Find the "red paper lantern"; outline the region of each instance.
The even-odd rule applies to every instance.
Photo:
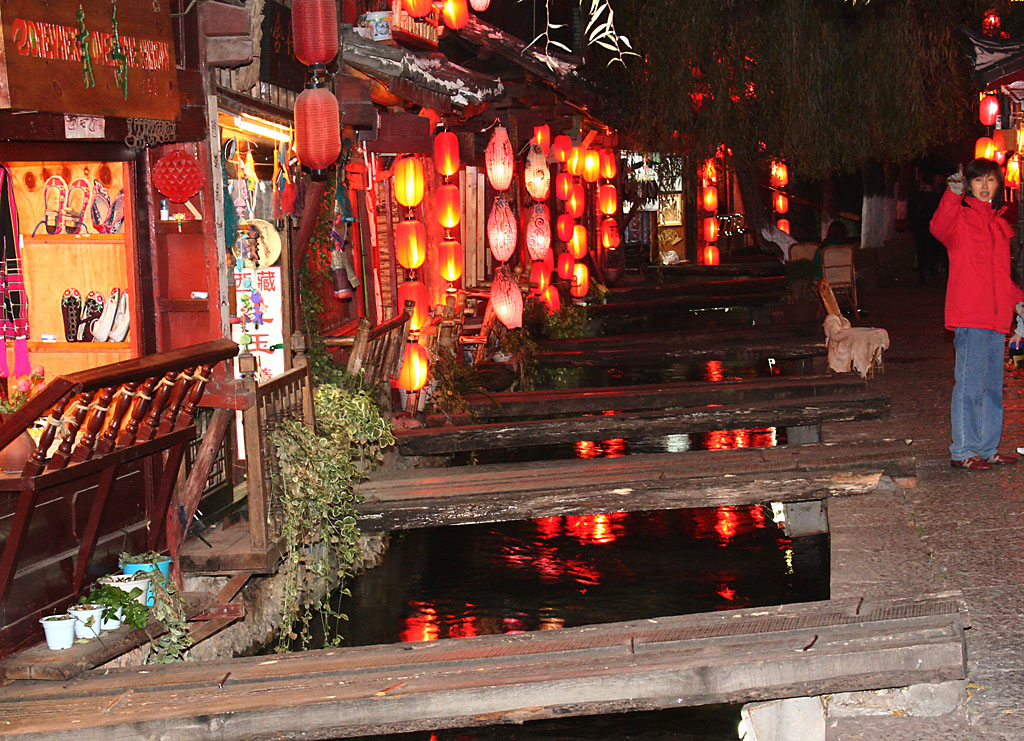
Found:
[[[716,185],[706,185],[703,190],[703,199],[702,197],[704,211],[716,212],[718,208],[718,193]]]
[[[581,218],[583,214],[585,205],[585,193],[584,186],[580,183],[576,183],[570,196],[566,203],[566,212],[575,219]]]
[[[418,206],[422,200],[424,193],[424,174],[422,164],[416,156],[408,156],[399,159],[395,164],[394,185],[396,198],[401,205],[411,208]]]
[[[703,251],[703,264],[708,265],[719,265],[719,248],[714,244],[709,244]]]
[[[784,193],[776,193],[773,198],[773,205],[776,212],[780,214],[784,214],[788,212],[789,206],[789,199]]]
[[[429,15],[433,8],[433,4],[432,0],[401,0],[408,15],[415,18],[421,18]]]
[[[291,22],[295,57],[304,65],[327,65],[338,53],[338,27],[336,0],[294,0],[291,10]]]
[[[551,144],[550,126],[545,124],[534,128],[534,134],[532,142],[538,145],[546,157],[549,153]]]
[[[598,180],[600,173],[600,156],[598,152],[594,150],[587,150],[583,155],[583,161],[582,172],[583,178],[586,182],[593,183]]]
[[[171,201],[177,203],[184,203],[201,190],[204,180],[204,171],[198,160],[191,154],[183,150],[176,149],[163,156],[153,167],[152,174],[153,184],[160,193]]]
[[[778,161],[774,161],[771,166],[771,185],[774,187],[785,187],[788,183],[788,167],[784,162]]]
[[[600,151],[600,173],[602,178],[611,180],[616,176],[617,170],[617,154],[612,150],[605,149]]]
[[[574,220],[570,214],[561,214],[558,218],[556,224],[556,232],[558,239],[564,242],[568,242],[572,238],[574,229],[576,225]]]
[[[574,176],[579,176],[582,174],[584,162],[584,152],[578,147],[573,147],[566,158],[566,169]]]
[[[535,295],[542,295],[550,283],[550,269],[546,263],[542,261],[537,261],[532,264],[530,278],[531,292]]]
[[[597,198],[599,209],[604,215],[614,215],[617,211],[618,205],[617,190],[615,186],[611,184],[607,184],[599,186]]]
[[[509,329],[522,327],[523,300],[521,291],[510,269],[506,266],[500,266],[495,272],[491,287],[490,302],[494,309],[495,316]]]
[[[536,144],[531,144],[524,171],[524,184],[531,197],[536,201],[542,201],[547,199],[550,189],[550,174],[544,153],[540,146]]]
[[[503,126],[497,125],[485,150],[485,165],[488,180],[493,188],[498,191],[507,191],[510,186],[514,170],[514,159],[513,150],[507,132]]]
[[[557,289],[554,285],[548,285],[541,297],[549,313],[557,313],[560,309],[560,295]]]
[[[419,390],[426,384],[429,374],[429,361],[427,349],[415,342],[411,342],[406,344],[403,354],[402,363],[397,385],[408,392],[414,392]]]
[[[788,234],[790,233],[790,224],[788,219],[779,219],[776,224],[779,229],[784,232]]]
[[[562,200],[566,200],[571,196],[574,185],[573,177],[568,173],[561,173],[556,176],[555,194],[558,199]]]
[[[601,222],[600,231],[602,246],[607,249],[615,249],[620,245],[621,241],[617,226],[616,220],[612,218],[606,218]]]
[[[304,90],[296,100],[294,110],[296,133],[296,152],[302,165],[310,169],[313,179],[322,180],[326,178],[327,170],[339,157],[341,148],[339,118],[339,106],[336,97],[325,87],[312,87]]]
[[[993,139],[986,136],[984,136],[977,139],[975,147],[975,158],[980,158],[994,160],[996,149]]]
[[[439,272],[442,278],[450,283],[457,281],[462,276],[464,267],[463,247],[457,240],[442,240],[438,247]]]
[[[1003,165],[1006,159],[1006,153],[1000,150],[996,150],[994,155],[994,159],[997,164]]]
[[[574,259],[579,260],[586,256],[588,251],[587,238],[587,231],[585,226],[578,224],[574,228],[573,234],[568,244],[568,248]]]
[[[575,263],[575,260],[570,252],[564,252],[559,255],[557,262],[557,272],[560,278],[564,280],[570,280],[572,276]]]
[[[570,292],[572,296],[579,298],[585,297],[589,292],[589,271],[585,263],[576,263],[574,266]]]
[[[499,197],[495,200],[488,218],[487,227],[488,242],[493,258],[499,262],[505,262],[512,256],[515,250],[518,234],[516,219],[511,209],[503,198]]]
[[[442,227],[450,229],[458,225],[461,219],[461,198],[458,186],[453,184],[440,185],[435,192],[435,211],[438,221]]]
[[[429,319],[430,304],[426,285],[419,280],[404,281],[398,288],[398,306],[404,306],[406,301],[414,301],[413,313],[409,323],[410,331],[416,332],[426,325]]]
[[[1020,187],[1021,180],[1020,163],[1020,156],[1016,154],[1011,157],[1007,163],[1005,177],[1005,183],[1007,187],[1016,189]]]
[[[427,246],[427,237],[424,225],[419,220],[405,220],[398,223],[395,233],[396,258],[401,266],[408,270],[418,269],[425,261]]]
[[[988,94],[981,99],[979,107],[979,119],[982,124],[988,126],[992,126],[996,123],[999,113],[999,102],[996,95]]]
[[[552,143],[552,154],[557,162],[565,163],[572,148],[571,139],[566,135],[562,134],[555,137]]]
[[[445,25],[452,30],[458,30],[464,28],[468,22],[468,9],[467,0],[444,0],[441,14]]]
[[[434,165],[437,173],[448,178],[458,172],[460,164],[459,142],[457,137],[453,132],[443,131],[434,136]]]
[[[711,216],[713,217],[708,217],[703,220],[703,232],[704,240],[709,243],[716,241],[719,231],[719,221],[717,217]]]
[[[538,261],[543,261],[550,253],[551,233],[550,216],[548,208],[545,204],[536,204],[533,209],[526,228],[526,244],[531,260]]]

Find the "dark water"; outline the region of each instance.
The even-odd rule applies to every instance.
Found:
[[[550,366],[540,369],[538,387],[548,389],[602,387],[690,381],[709,381],[713,382],[742,380],[776,375],[780,375],[780,366],[767,360],[726,361],[713,359],[701,361],[678,361],[648,365],[570,366]]]
[[[699,309],[682,309],[671,306],[646,306],[642,311],[601,316],[596,322],[599,328],[597,335],[612,335],[657,332],[664,331],[666,326],[671,326],[677,330],[735,329],[755,327],[754,310],[748,306],[739,306]]]

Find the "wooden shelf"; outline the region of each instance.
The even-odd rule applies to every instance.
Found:
[[[28,341],[28,348],[33,351],[42,352],[59,352],[86,353],[109,352],[120,352],[130,350],[130,342],[56,342]]]
[[[198,234],[203,233],[203,221],[195,219],[187,219],[180,222],[176,220],[161,220],[155,222],[155,231],[159,233],[174,234],[178,233],[187,234]]]
[[[48,245],[73,246],[79,244],[86,244],[93,245],[103,243],[115,244],[123,248],[125,240],[124,232],[115,234],[92,234],[79,236],[63,234],[52,235],[44,234],[34,236],[24,235],[25,245]]]

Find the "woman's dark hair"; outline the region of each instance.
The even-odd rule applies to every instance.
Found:
[[[1004,189],[1005,184],[1002,170],[996,162],[988,159],[978,158],[970,162],[964,170],[965,188],[964,195],[972,195],[970,191],[970,183],[975,178],[992,175],[997,179],[998,187],[991,203],[994,209],[1001,209],[1005,203]]]

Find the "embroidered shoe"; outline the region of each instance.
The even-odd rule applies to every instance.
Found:
[[[96,319],[91,328],[94,341],[103,342],[107,341],[111,329],[113,325],[118,306],[120,294],[119,289],[115,287],[111,290],[100,316]]]
[[[79,292],[76,289],[70,288],[65,290],[61,300],[61,311],[64,325],[65,335],[65,341],[70,342],[75,342],[79,340],[78,331],[81,314],[81,310],[82,304]]]
[[[78,329],[78,341],[90,342],[93,340],[92,327],[96,319],[100,317],[104,308],[104,296],[93,291],[90,291],[82,306],[82,314],[80,323]]]
[[[108,335],[108,341],[115,342],[123,342],[127,335],[129,327],[129,318],[128,293],[125,291],[121,293],[113,324]]]
[[[992,468],[994,464],[981,458],[980,456],[975,456],[962,460],[951,460],[951,467],[972,471],[977,471],[988,470]]]
[[[1014,464],[1018,460],[1017,456],[999,453],[998,452],[986,460],[988,463],[996,465]]]

